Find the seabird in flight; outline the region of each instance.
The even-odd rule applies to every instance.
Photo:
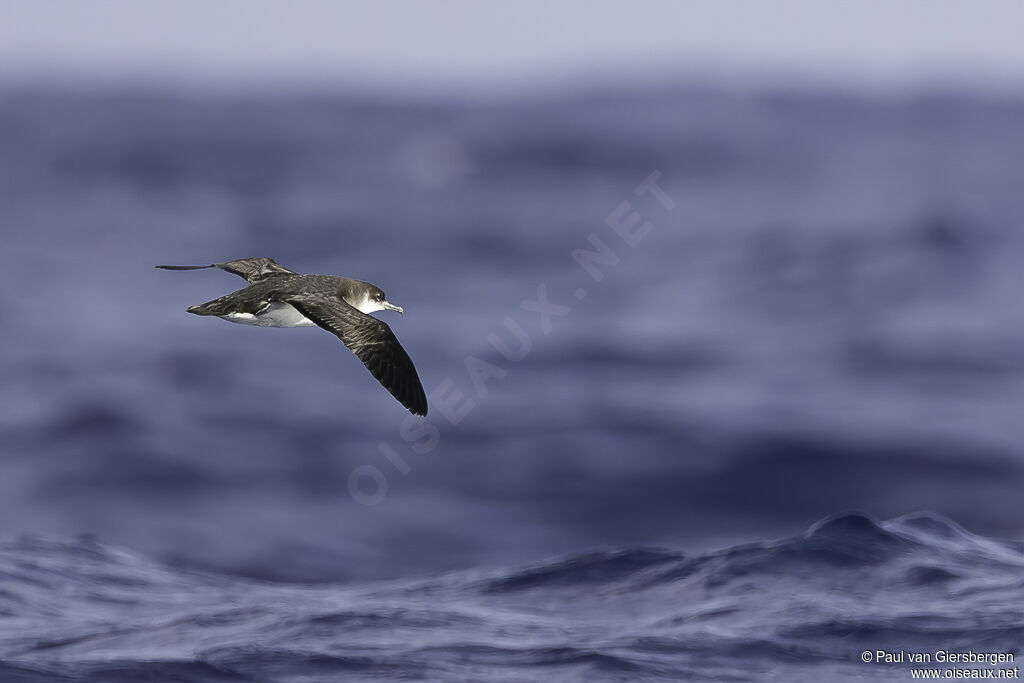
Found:
[[[281,266],[272,259],[262,257],[242,259],[202,266],[155,266],[166,270],[195,270],[215,267],[240,276],[248,281],[250,286],[205,303],[188,307],[187,311],[196,315],[220,317],[231,322],[268,327],[318,326],[336,335],[364,364],[375,378],[404,406],[414,415],[427,415],[427,399],[413,363],[387,324],[369,315],[374,311],[391,310],[402,313],[403,309],[387,301],[382,290],[371,283],[343,277],[297,273]]]

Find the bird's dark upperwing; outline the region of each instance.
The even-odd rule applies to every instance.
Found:
[[[211,268],[215,267],[242,277],[252,284],[259,282],[269,277],[278,275],[295,274],[295,272],[281,266],[271,258],[263,257],[254,257],[207,265],[195,266],[158,265],[156,268],[171,270],[191,270]]]
[[[282,298],[308,318],[322,328],[336,335],[360,359],[375,378],[404,406],[414,415],[426,415],[428,406],[426,396],[413,363],[387,324],[360,311],[339,299],[310,293],[299,293]]]

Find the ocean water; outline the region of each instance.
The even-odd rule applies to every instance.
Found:
[[[1019,301],[1024,284],[1024,96],[932,91],[884,96],[800,89],[733,90],[677,85],[469,99],[407,99],[349,92],[234,94],[179,90],[7,86],[0,87],[0,553],[0,680],[180,681],[467,680],[907,680],[911,665],[860,662],[862,651],[1020,652],[1024,467],[1024,322]],[[426,422],[411,419],[334,337],[318,329],[261,329],[190,316],[183,309],[245,285],[223,271],[163,272],[155,264],[208,262],[266,255],[297,271],[345,275],[377,283],[406,314],[382,314],[415,362],[432,404]]]
[[[864,515],[846,514],[825,519],[799,536],[693,555],[661,549],[604,549],[516,569],[456,571],[429,578],[308,586],[174,570],[90,539],[64,540],[25,537],[0,546],[0,570],[4,580],[1,677],[6,681],[193,681],[476,680],[480,681],[793,680],[908,680],[912,666],[861,661],[863,651],[1019,653],[1024,627],[1024,546],[986,541],[937,516],[911,515],[879,524]],[[1013,667],[984,664],[979,668],[997,670]]]

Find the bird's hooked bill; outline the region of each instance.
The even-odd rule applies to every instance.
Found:
[[[392,310],[397,312],[402,315],[404,312],[403,308],[386,301],[381,302],[381,304],[384,308],[388,310]]]

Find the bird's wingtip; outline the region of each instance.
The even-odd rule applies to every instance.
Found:
[[[425,417],[429,409],[425,400],[419,401],[411,400],[410,402],[402,401],[403,405],[409,413],[415,416]]]
[[[189,270],[206,269],[216,267],[216,264],[212,264],[208,265],[156,265],[155,268],[169,270]]]

